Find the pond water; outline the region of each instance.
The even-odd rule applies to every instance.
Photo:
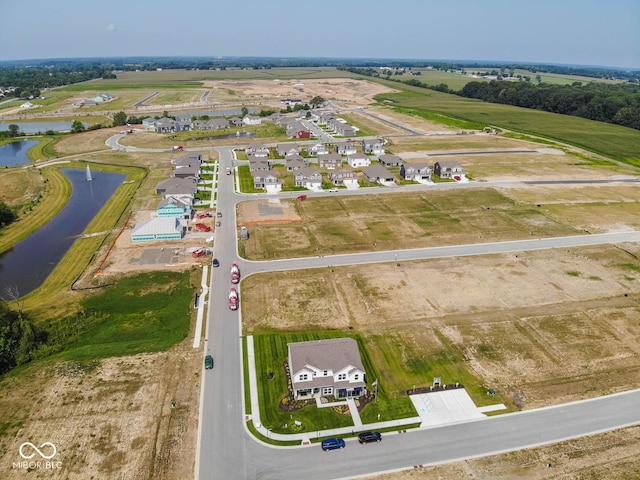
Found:
[[[6,298],[6,288],[16,289],[21,297],[41,286],[75,241],[127,176],[123,174],[91,171],[92,181],[87,181],[86,169],[61,169],[71,182],[73,188],[71,196],[64,208],[52,220],[28,237],[0,256],[0,297]]]
[[[18,142],[12,142],[1,147],[0,148],[0,166],[13,166],[26,164],[31,161],[27,155],[28,150],[39,143],[38,141],[30,140],[23,140]]]
[[[9,125],[14,124],[20,126],[20,131],[29,134],[40,133],[44,134],[48,130],[56,131],[57,132],[70,131],[73,121],[61,122],[20,122],[12,121],[14,122],[0,123],[0,130],[9,130]],[[86,129],[89,125],[89,124],[83,122]]]

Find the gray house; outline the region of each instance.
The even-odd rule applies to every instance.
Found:
[[[276,172],[269,170],[267,171],[257,171],[251,172],[254,180],[254,188],[259,189],[263,189],[267,191],[267,193],[277,193],[281,191],[282,187],[282,180],[278,179]]]
[[[359,397],[366,394],[365,372],[359,352],[357,342],[350,338],[329,339],[292,343],[288,343],[288,364],[291,380],[292,393],[295,399],[307,399],[328,396],[339,398]]]
[[[380,139],[376,139],[374,140],[362,140],[362,149],[365,154],[373,154],[378,155],[384,153],[384,142]]]
[[[266,171],[270,170],[272,165],[270,161],[263,157],[249,157],[249,168],[250,172]]]
[[[340,142],[335,144],[335,152],[341,155],[347,155],[354,154],[358,151],[357,150],[355,145],[349,142]]]
[[[461,166],[458,161],[451,160],[449,161],[439,161],[434,164],[434,173],[441,178],[451,178],[460,177],[456,179],[458,180],[460,179],[465,175],[465,171]]]
[[[378,156],[378,160],[380,164],[386,167],[390,167],[401,166],[403,162],[399,156],[391,154],[382,154]]]
[[[169,133],[177,131],[177,125],[176,121],[168,117],[164,117],[157,120],[154,124],[154,128],[157,133]]]
[[[176,168],[173,171],[173,177],[178,178],[192,178],[199,179],[200,175],[200,167],[195,165],[193,166],[188,166]]]
[[[318,162],[319,168],[334,169],[342,167],[342,156],[336,153],[331,154],[322,154],[318,155]]]
[[[286,158],[286,171],[296,171],[302,168],[308,167],[308,162],[302,157],[298,155],[291,155]]]
[[[375,164],[362,170],[363,175],[371,182],[375,182],[383,184],[388,183],[395,183],[395,178],[393,174],[380,164]]]
[[[322,182],[322,175],[316,170],[312,168],[308,167],[303,167],[295,172],[294,177],[295,186],[300,186],[305,187],[311,190],[317,190],[321,188]]]
[[[400,175],[406,180],[424,180],[429,181],[431,178],[431,168],[425,163],[404,163],[401,167],[400,171]]]
[[[285,157],[290,155],[299,154],[300,149],[298,143],[279,143],[276,147],[277,152],[279,156]]]
[[[192,177],[186,178],[180,178],[172,177],[168,179],[160,182],[156,186],[155,190],[157,194],[161,195],[165,198],[173,197],[192,204],[197,190],[196,179]]]
[[[200,153],[190,152],[175,158],[170,161],[174,166],[174,168],[189,167],[195,166],[200,167],[202,164],[202,154]]]
[[[328,173],[328,177],[331,181],[333,185],[339,186],[351,182],[357,182],[357,175],[351,170],[342,169],[340,170],[336,170]]]
[[[249,155],[253,155],[257,157],[269,157],[269,149],[264,144],[258,143],[252,143],[245,148],[245,152]]]

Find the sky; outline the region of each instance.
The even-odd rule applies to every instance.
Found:
[[[605,66],[640,69],[640,0],[297,0],[111,0],[104,2],[87,0],[0,0],[0,61],[42,58],[142,56],[223,56],[366,58],[497,61]]]

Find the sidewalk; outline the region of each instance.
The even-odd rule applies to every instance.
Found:
[[[401,429],[406,426],[422,422],[420,416],[396,420],[386,421],[363,425],[353,399],[350,399],[345,402],[336,402],[341,404],[348,403],[354,424],[354,426],[308,432],[285,434],[274,433],[262,424],[260,418],[260,409],[257,391],[257,381],[255,371],[255,356],[252,336],[247,336],[247,352],[251,406],[251,414],[246,415],[246,420],[251,420],[255,429],[266,438],[282,441],[300,441],[302,445],[310,445],[312,438],[318,438],[330,436],[339,436],[354,435],[363,431],[391,428],[396,428]],[[322,408],[331,404],[322,404]]]

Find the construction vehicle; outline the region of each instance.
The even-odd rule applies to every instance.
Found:
[[[231,279],[231,283],[235,284],[239,283],[240,279],[240,273],[238,265],[234,262],[231,267],[230,275]]]
[[[239,300],[237,291],[235,288],[231,287],[229,293],[228,303],[230,311],[231,310],[237,310],[238,308]]]

